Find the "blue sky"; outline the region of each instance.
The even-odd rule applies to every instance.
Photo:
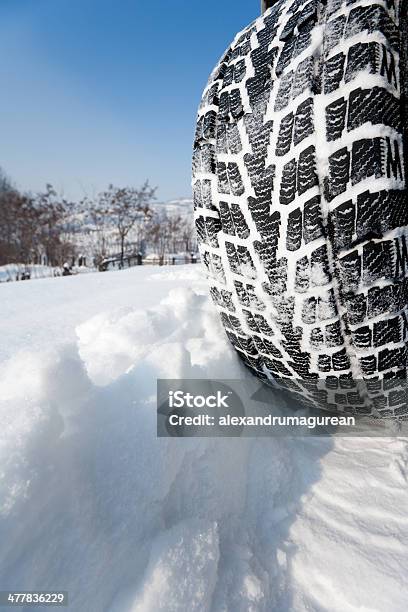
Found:
[[[0,164],[21,189],[41,190],[48,181],[72,199],[97,192],[109,183],[138,186],[146,178],[159,187],[158,195],[161,200],[190,195],[190,161],[196,109],[207,77],[221,54],[236,34],[259,14],[259,0],[150,0],[0,0],[0,77],[2,82],[0,101],[1,133]]]

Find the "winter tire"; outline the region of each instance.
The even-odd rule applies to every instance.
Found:
[[[193,184],[196,226],[202,259],[208,269],[211,296],[218,308],[227,334],[242,360],[263,380],[286,379],[294,389],[324,408],[354,413],[401,417],[407,413],[403,384],[407,371],[407,331],[408,204],[406,200],[404,151],[407,147],[405,110],[406,26],[405,4],[395,0],[333,0],[323,1],[281,0],[236,37],[210,77],[199,109],[193,156]]]

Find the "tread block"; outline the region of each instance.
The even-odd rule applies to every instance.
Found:
[[[241,209],[238,205],[233,203],[231,206],[231,210],[232,220],[237,234],[239,238],[243,239],[247,239],[249,237],[250,233],[247,223]]]
[[[345,56],[343,53],[339,53],[334,56],[330,58],[325,62],[323,70],[323,81],[324,93],[327,94],[332,92],[339,88],[343,79],[344,70],[345,62]]]
[[[342,39],[346,23],[346,17],[343,15],[341,15],[329,21],[326,26],[326,48],[328,52],[335,47]]]
[[[358,294],[349,296],[346,301],[347,307],[347,319],[350,324],[355,325],[363,322],[367,315],[367,297],[363,294]]]
[[[373,330],[373,343],[375,347],[378,347],[390,343],[398,343],[403,340],[401,330],[402,332],[402,327],[400,321],[400,317],[395,317],[393,318],[384,320],[374,323]]]
[[[286,246],[289,251],[294,251],[300,248],[302,243],[302,220],[303,216],[300,208],[297,208],[289,214],[288,219]]]
[[[294,199],[296,194],[297,170],[297,164],[294,158],[285,164],[282,174],[280,192],[280,203],[283,205],[287,205],[291,203]]]
[[[281,121],[278,139],[276,147],[276,156],[283,156],[289,152],[292,144],[292,137],[294,122],[294,115],[292,111],[281,120]]]
[[[305,203],[304,208],[303,237],[306,244],[325,235],[322,216],[321,213],[321,197],[319,195],[312,198]]]
[[[379,32],[385,35],[391,46],[398,50],[399,42],[399,33],[397,27],[388,14],[385,8],[379,4],[374,4],[370,6],[359,6],[351,10],[349,15],[345,32],[345,38],[349,38],[364,32],[372,33]]]
[[[313,98],[309,98],[298,106],[295,117],[294,126],[293,142],[295,146],[314,132],[313,113]]]
[[[307,58],[300,62],[295,72],[293,82],[292,92],[291,92],[293,101],[295,99],[308,89],[311,90],[314,82],[314,62],[313,58]]]
[[[355,230],[356,216],[355,206],[352,200],[349,200],[337,206],[329,215],[329,221],[330,235],[333,245],[334,251],[349,247],[352,243]]]
[[[374,87],[370,89],[364,89],[358,88],[350,93],[347,126],[348,131],[355,129],[368,122],[372,124],[384,124],[396,130],[401,130],[401,119],[400,102],[394,95],[383,88],[379,87]]]
[[[318,298],[318,307],[317,311],[318,315],[318,320],[323,321],[335,318],[337,314],[337,309],[335,297],[333,288],[328,290],[328,291]]]
[[[220,200],[219,205],[220,219],[223,232],[230,235],[235,235],[235,227],[232,218],[231,212],[228,203]]]
[[[332,366],[334,371],[347,370],[350,368],[350,360],[345,348],[332,354]]]
[[[328,142],[340,139],[345,128],[347,108],[347,101],[342,97],[328,105],[326,108],[326,133]],[[351,129],[348,124],[348,129]]]
[[[231,193],[235,196],[239,196],[243,194],[245,190],[243,182],[237,163],[233,162],[229,162],[227,165],[228,181],[229,181]]]
[[[295,287],[295,291],[299,293],[305,292],[309,289],[310,281],[310,262],[308,257],[304,256],[297,261],[296,266]]]
[[[388,278],[392,276],[392,242],[388,240],[387,241],[377,242],[369,242],[363,246],[363,278],[364,282],[369,283],[381,278]]]
[[[221,230],[221,224],[219,218],[210,217],[206,217],[205,222],[206,234],[208,242],[212,247],[217,248],[219,247],[218,238],[219,233]]]
[[[362,349],[371,347],[372,343],[372,332],[369,326],[363,326],[358,328],[352,332],[352,338],[354,346],[358,348],[358,349]]]
[[[248,208],[254,221],[256,228],[263,239],[264,238],[268,238],[271,246],[277,246],[279,235],[279,228],[281,221],[280,213],[276,211],[271,215],[269,211],[270,209],[269,203],[256,198],[248,197]]]
[[[322,245],[313,251],[311,255],[311,285],[315,287],[323,286],[327,284],[331,281],[331,277],[327,252],[327,245]]]
[[[275,112],[278,112],[286,108],[288,104],[291,97],[294,75],[293,71],[290,71],[282,76],[274,107]]]
[[[349,49],[347,57],[347,65],[345,73],[345,82],[348,83],[356,76],[360,75],[362,71],[368,70],[370,73],[374,74],[378,72],[379,68],[378,56],[379,50],[379,44],[375,42],[363,43],[365,42],[358,42]]]
[[[316,316],[317,304],[317,299],[314,297],[310,297],[304,299],[302,307],[302,323],[307,324],[313,324],[316,322],[317,314]]]
[[[341,284],[344,291],[349,292],[357,291],[361,280],[362,264],[362,259],[356,250],[338,259]]]
[[[384,287],[373,287],[368,290],[367,303],[367,314],[369,318],[374,318],[386,313],[391,313],[395,312],[398,306],[398,295],[395,286],[388,285]]]
[[[297,173],[297,187],[299,195],[304,193],[318,184],[318,179],[316,171],[315,147],[312,145],[299,154],[299,159]]]
[[[330,348],[332,347],[339,346],[343,345],[343,338],[342,336],[340,322],[336,320],[336,322],[325,326],[325,341],[326,347]]]
[[[350,178],[350,154],[346,146],[333,153],[329,158],[329,168],[328,175],[324,181],[324,190],[325,198],[330,202],[338,195],[345,192]]]
[[[211,185],[211,181],[208,179],[197,179],[193,184],[193,201],[195,209],[200,208],[206,208],[211,210],[215,209],[212,202]]]
[[[387,348],[380,351],[378,355],[378,369],[381,373],[385,370],[400,368],[405,368],[406,366],[407,351],[406,347],[399,347],[401,348],[389,349]]]

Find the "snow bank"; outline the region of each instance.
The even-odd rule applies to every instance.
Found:
[[[407,454],[404,440],[333,440],[328,438],[244,439],[157,439],[155,431],[155,390],[157,377],[205,377],[238,378],[249,375],[228,345],[214,309],[196,281],[185,280],[196,287],[181,286],[192,267],[180,271],[168,270],[168,275],[180,274],[179,280],[166,281],[161,270],[156,276],[135,270],[117,274],[124,294],[131,291],[129,282],[137,283],[141,303],[149,293],[153,303],[140,309],[120,306],[101,311],[119,288],[104,286],[105,304],[94,294],[94,317],[75,322],[77,336],[63,346],[57,342],[41,353],[18,352],[3,365],[0,374],[0,589],[68,589],[71,610],[83,612],[183,612],[187,610],[223,612],[358,610],[405,611],[408,603],[406,588],[408,523],[403,509],[407,507]],[[82,278],[71,279],[70,292],[80,300],[84,286]],[[32,283],[21,283],[29,301]],[[25,334],[22,314],[20,333]]]

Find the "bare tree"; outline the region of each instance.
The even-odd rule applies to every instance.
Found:
[[[148,219],[151,214],[151,210],[149,204],[155,196],[156,188],[152,188],[147,181],[139,189],[128,187],[120,188],[110,185],[107,191],[100,194],[99,199],[99,208],[102,214],[106,215],[111,221],[115,227],[118,235],[120,246],[120,264],[123,268],[126,242],[128,236],[130,232],[141,219]]]
[[[179,215],[172,215],[168,217],[167,221],[169,240],[168,248],[172,251],[173,254],[177,252],[179,246],[183,224],[183,218]]]
[[[190,219],[185,219],[185,223],[183,225],[181,236],[182,240],[183,250],[188,253],[196,249],[195,240],[195,230],[193,221]]]
[[[168,251],[169,233],[168,217],[165,210],[161,212],[155,214],[150,220],[147,230],[147,237],[155,252],[159,255],[159,260],[163,261],[165,253]]]
[[[38,193],[34,198],[34,202],[38,215],[39,244],[48,265],[62,265],[67,258],[71,258],[75,255],[75,250],[72,244],[62,239],[67,218],[68,206],[68,202],[64,199],[59,197],[51,184],[47,184],[45,192]]]
[[[67,252],[72,252],[72,246],[62,240],[62,233],[66,210],[66,202],[58,200],[51,185],[47,185],[46,192],[34,195],[20,193],[15,189],[0,190],[0,263],[20,263],[26,265],[33,263],[41,263],[44,258],[49,265],[58,265]]]
[[[189,252],[195,249],[194,234],[194,229],[192,221],[188,217],[178,214],[171,214],[164,209],[156,212],[150,220],[147,227],[146,237],[150,245],[162,261],[166,254],[173,253],[173,254],[184,251]]]
[[[100,206],[98,201],[88,196],[85,196],[80,203],[82,209],[86,211],[92,224],[94,232],[96,236],[96,246],[94,250],[93,257],[95,265],[98,265],[107,256],[108,242],[107,238],[108,236],[109,224],[108,215],[102,206]]]

